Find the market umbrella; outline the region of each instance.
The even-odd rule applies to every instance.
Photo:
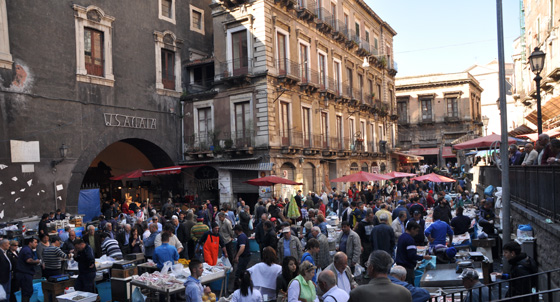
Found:
[[[273,176],[268,176],[260,178],[253,179],[245,181],[243,182],[245,183],[257,186],[273,186],[276,184],[297,185],[302,185],[302,183],[300,183],[284,178],[271,175]]]
[[[387,176],[385,176],[380,174],[370,173],[362,171],[356,173],[348,175],[338,178],[330,180],[332,182],[360,182],[377,181],[387,180],[391,179]]]
[[[127,179],[138,178],[142,177],[142,169],[139,169],[129,172],[116,176],[110,178],[110,180],[120,180]]]
[[[497,134],[492,134],[487,136],[481,137],[458,144],[454,145],[453,144],[453,148],[457,150],[467,149],[482,148],[487,148],[491,146],[495,141],[501,141],[501,136]],[[516,139],[511,137],[508,137],[508,144],[512,144],[516,143]]]
[[[381,175],[384,176],[392,178],[390,179],[395,178],[412,177],[418,175],[416,174],[411,173],[399,172],[394,171],[389,173],[383,174]]]
[[[409,180],[415,180],[420,181],[427,180],[433,182],[456,182],[456,180],[438,174],[432,173],[429,174],[412,178]]]

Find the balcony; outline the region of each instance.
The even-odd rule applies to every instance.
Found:
[[[296,7],[297,5],[297,0],[274,0],[275,3],[281,5],[279,6],[285,7],[289,9],[292,9]]]
[[[331,18],[331,22],[333,29],[333,39],[341,43],[347,43],[345,42],[349,40],[349,31],[347,26],[342,20],[333,18],[332,20]]]
[[[324,8],[318,8],[317,11],[316,16],[317,14],[317,19],[315,20],[317,29],[322,32],[327,34],[328,33],[332,33],[333,29],[332,22],[332,16],[331,12]]]
[[[212,88],[214,84],[214,79],[212,78],[207,78],[209,79],[205,79],[191,82],[186,84],[185,89],[187,93],[191,94],[195,94],[207,91],[211,89],[213,89]]]
[[[359,42],[359,36],[357,35],[356,34],[354,30],[350,29],[346,30],[346,37],[349,39],[343,44],[350,50],[356,48],[358,48]]]
[[[300,79],[303,74],[300,70],[300,65],[298,62],[292,61],[288,59],[280,59],[276,61],[276,76],[281,79],[288,81],[292,83],[297,83]]]
[[[317,8],[317,4],[315,0],[298,0],[298,3],[295,8],[297,13],[297,17],[305,21],[311,22],[312,20],[313,22],[316,17]]]
[[[301,64],[299,68],[299,73],[300,85],[303,90],[310,92],[315,92],[319,88],[321,83],[319,74],[316,69],[310,68],[308,64]]]
[[[219,154],[230,151],[251,150],[255,145],[255,131],[249,130],[243,130],[245,131],[221,132],[214,132],[190,135],[185,137],[185,152],[188,154],[201,154],[205,153],[210,154],[210,153]]]
[[[224,81],[233,82],[250,82],[248,77],[253,74],[253,60],[250,58],[241,58],[224,62],[219,65],[220,69],[217,74],[220,80]]]

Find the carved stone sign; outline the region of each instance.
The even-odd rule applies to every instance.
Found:
[[[157,129],[157,119],[153,118],[138,117],[119,114],[109,113],[104,113],[105,126],[112,127],[134,128],[139,129],[146,129],[153,130]]]

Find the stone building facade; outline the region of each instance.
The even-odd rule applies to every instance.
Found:
[[[185,114],[193,118],[185,120],[186,133],[194,133],[184,139],[187,159],[184,163],[206,163],[205,173],[195,174],[189,182],[196,187],[207,187],[223,203],[241,197],[252,203],[260,196],[270,195],[266,188],[253,187],[242,182],[248,179],[274,174],[305,183],[295,189],[318,192],[331,185],[330,180],[359,170],[383,172],[396,169],[396,161],[390,156],[396,137],[395,80],[396,68],[393,59],[393,38],[396,32],[362,1],[268,0],[240,1],[223,0],[212,3],[212,13],[214,29],[214,76],[212,85],[203,91],[188,93],[185,97]],[[276,194],[285,195],[285,189],[276,186]]]
[[[550,0],[544,1],[526,0],[521,7],[521,36],[513,42],[514,52],[513,58],[514,64],[514,85],[513,94],[514,98],[526,106],[524,111],[527,123],[532,129],[537,129],[536,97],[536,89],[535,74],[532,73],[529,62],[529,57],[536,46],[546,54],[545,63],[540,74],[542,78],[541,85],[541,98],[543,122],[543,131],[560,127],[560,115],[557,109],[560,104],[560,57],[559,53],[560,45],[558,38],[560,34],[559,30],[560,24],[560,6],[556,1]]]
[[[398,141],[397,146],[410,154],[423,156],[426,163],[434,163],[442,166],[448,161],[455,161],[456,157],[451,148],[452,142],[465,136],[483,136],[481,113],[481,94],[483,90],[477,80],[467,72],[462,73],[425,75],[397,78],[396,82],[398,123]]]
[[[108,182],[109,176],[140,168],[149,169],[172,165],[182,158],[182,118],[180,97],[183,91],[186,68],[191,59],[212,55],[212,23],[210,19],[210,1],[193,0],[188,3],[174,0],[142,1],[97,1],[93,0],[55,1],[0,1],[0,133],[0,220],[54,211],[55,206],[76,214],[80,189],[87,183],[94,187],[101,187],[103,196],[117,189],[117,184]],[[161,192],[170,191],[177,179],[171,178],[160,183]]]

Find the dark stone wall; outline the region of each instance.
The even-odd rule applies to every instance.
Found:
[[[184,63],[189,59],[189,48],[212,53],[212,24],[209,0],[176,1],[176,25],[158,18],[158,1],[138,1],[134,0],[112,1],[99,0],[95,1],[41,1],[23,0],[7,2],[10,49],[14,62],[13,70],[0,69],[0,165],[6,165],[0,171],[0,216],[2,221],[29,215],[38,215],[55,209],[55,182],[65,188],[56,195],[61,197],[56,206],[75,213],[82,179],[91,162],[101,151],[114,142],[131,139],[130,143],[142,151],[156,167],[174,164],[181,158],[181,123],[179,98],[160,95],[155,90],[156,73],[154,31],[171,31],[182,41],[181,58]],[[112,29],[114,87],[78,82],[76,78],[76,36],[73,3],[83,6],[96,5],[106,14],[115,18]],[[10,163],[10,140],[39,141],[41,162],[34,164],[35,172],[23,174],[19,163]],[[119,114],[156,119],[157,130],[111,127],[105,125],[104,113]],[[205,35],[190,31],[189,3],[205,10]],[[59,148],[64,143],[69,147],[67,158],[53,170],[50,161],[60,159]],[[189,77],[182,74],[183,82]]]

